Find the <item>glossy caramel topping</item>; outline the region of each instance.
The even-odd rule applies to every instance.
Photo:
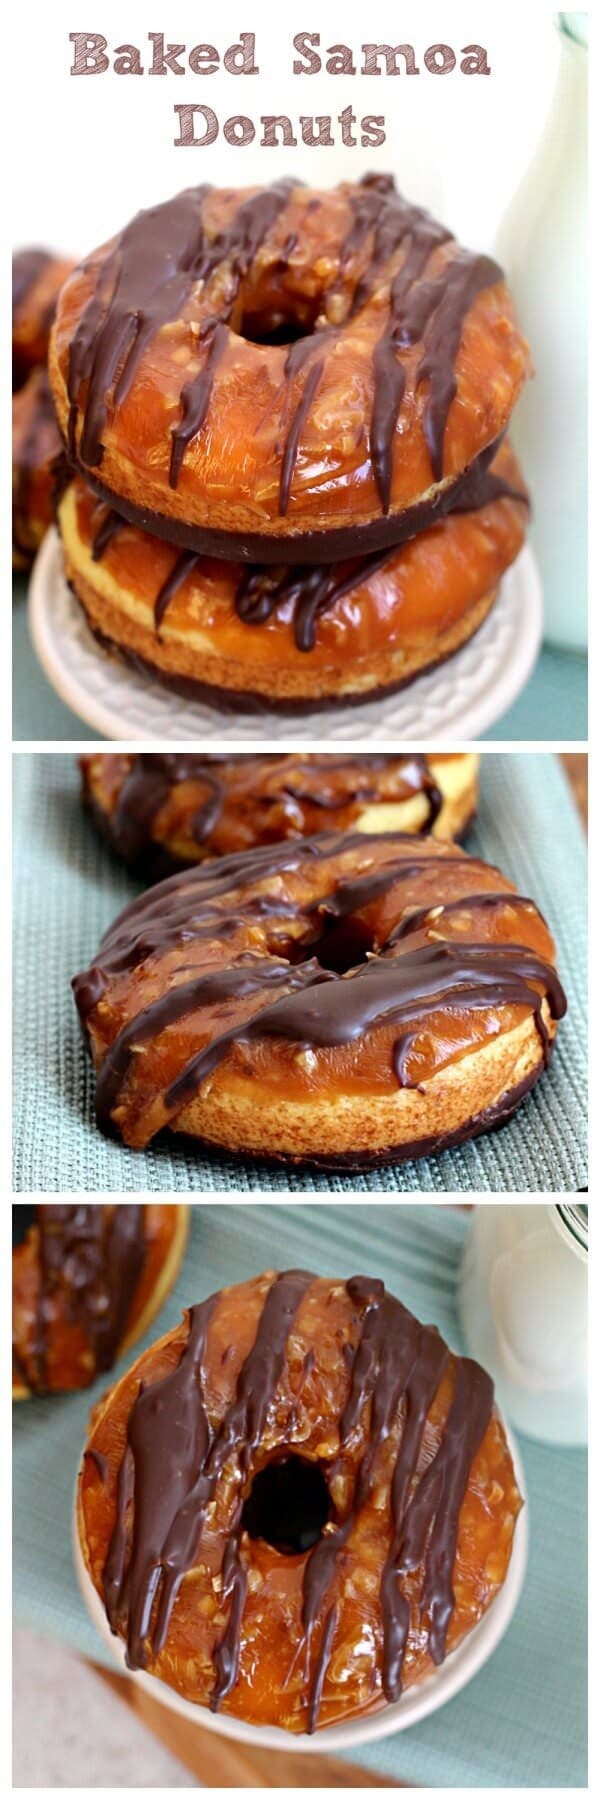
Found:
[[[299,188],[284,181],[245,197],[216,236],[205,229],[204,219],[210,192],[205,186],[185,192],[135,217],[109,248],[70,342],[67,378],[70,452],[92,471],[101,466],[105,424],[126,400],[140,365],[155,338],[200,298],[194,337],[197,372],[183,383],[178,394],[179,414],[171,428],[169,483],[176,489],[187,448],[208,427],[216,372],[228,347],[230,330],[244,334],[247,308],[257,309],[249,335],[260,341],[280,341],[281,318],[270,299],[261,333],[260,277],[256,260],[277,229],[277,270],[284,271],[298,241],[285,216]],[[497,263],[456,247],[449,231],[397,193],[392,177],[376,175],[344,191],[352,220],[322,292],[312,298],[316,314],[307,326],[305,314],[312,297],[304,295],[296,338],[284,357],[284,427],[279,447],[279,516],[288,512],[298,454],[326,367],[347,322],[372,310],[383,315],[372,345],[372,410],[363,427],[382,514],[390,512],[393,444],[407,389],[402,354],[423,346],[415,371],[416,392],[426,389],[423,426],[434,482],[443,479],[445,426],[456,391],[455,369],[464,323],[480,292],[503,282]]]
[[[134,865],[153,847],[167,843],[177,861],[176,846],[181,846],[180,863],[198,861],[202,853],[221,853],[300,834],[308,835],[323,823],[324,815],[344,827],[351,825],[363,809],[374,803],[400,803],[421,794],[426,801],[421,832],[431,829],[439,814],[443,799],[423,754],[338,756],[334,754],[203,756],[187,752],[85,757],[81,759],[85,800],[118,854]]]
[[[62,448],[51,392],[45,367],[33,371],[12,401],[12,519],[13,547],[26,562],[31,559],[54,515],[54,506]]]
[[[514,893],[497,871],[437,841],[393,834],[367,840],[359,834],[323,833],[295,844],[261,847],[172,878],[131,904],[105,936],[94,964],[73,982],[77,1006],[91,1039],[97,1071],[97,1113],[102,1128],[141,1144],[178,1115],[222,1062],[234,1069],[263,1068],[268,1046],[296,1095],[303,1085],[297,1057],[288,1062],[286,1044],[305,1052],[327,1086],[333,1074],[327,1052],[339,1051],[341,1086],[358,1068],[390,1085],[417,1086],[443,1066],[532,1015],[546,1061],[550,1045],[543,1004],[557,1021],[567,1005],[553,962],[553,943],[533,903]],[[445,903],[461,898],[464,904],[445,913]],[[487,888],[497,891],[494,903],[488,903]]]
[[[297,568],[272,564],[244,567],[235,573],[233,604],[238,620],[249,628],[264,625],[276,615],[289,622],[297,650],[307,653],[315,649],[319,619],[332,611],[345,596],[365,587],[378,572],[388,570],[393,581],[402,544],[454,516],[480,512],[504,498],[529,506],[527,491],[507,477],[517,472],[512,454],[493,443],[459,479],[429,501],[405,510],[397,529],[397,542],[369,556],[347,556],[340,562],[311,563]],[[154,601],[154,624],[158,635],[173,600],[189,582],[200,585],[210,577],[215,565],[201,553],[183,548],[157,589]],[[112,507],[101,511],[91,542],[91,560],[99,562],[127,524]]]
[[[26,1386],[40,1394],[47,1390],[48,1331],[58,1304],[68,1320],[81,1326],[95,1372],[109,1369],[124,1332],[134,1290],[144,1263],[144,1209],[140,1206],[62,1205],[45,1203],[33,1209],[15,1207],[17,1243],[26,1243],[32,1227],[36,1230],[39,1283],[34,1332],[28,1347],[26,1367],[23,1371]]]
[[[375,1515],[388,1544],[379,1579],[373,1684],[388,1702],[400,1697],[409,1633],[438,1665],[444,1660],[455,1604],[453,1581],[460,1522],[473,1465],[492,1419],[493,1383],[475,1361],[453,1357],[435,1329],[422,1326],[375,1278],[355,1277],[335,1291],[344,1296],[344,1308],[334,1340],[334,1362],[345,1367],[340,1409],[322,1421],[321,1430],[338,1448],[310,1452],[323,1469],[329,1492],[329,1526],[300,1558],[301,1597],[300,1638],[290,1644],[294,1667],[303,1670],[305,1729],[316,1729],[341,1608],[338,1574],[347,1565],[352,1534],[373,1505],[382,1480],[382,1454],[387,1457],[383,1509]],[[178,1598],[187,1575],[205,1556],[221,1591],[225,1622],[212,1644],[213,1682],[206,1698],[216,1711],[238,1684],[252,1559],[246,1499],[255,1470],[276,1466],[294,1445],[294,1416],[289,1397],[290,1338],[304,1303],[320,1297],[326,1326],[330,1285],[299,1269],[270,1277],[252,1341],[239,1368],[233,1393],[215,1412],[210,1348],[225,1296],[218,1293],[191,1309],[179,1358],[165,1373],[149,1381],[141,1363],[139,1385],[124,1420],[125,1440],[117,1474],[112,1530],[102,1570],[102,1592],[111,1629],[125,1638],[130,1667],[147,1667],[171,1644]],[[229,1529],[220,1537],[220,1564],[210,1547],[223,1484],[231,1495]],[[450,1400],[432,1437],[432,1418],[441,1384],[451,1375]],[[304,1359],[304,1372],[311,1380],[321,1346],[317,1336]],[[109,1477],[102,1450],[97,1467],[102,1483]],[[285,1554],[277,1559],[281,1579]]]

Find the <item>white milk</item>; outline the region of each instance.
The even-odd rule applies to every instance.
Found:
[[[531,1437],[563,1445],[585,1444],[587,1431],[587,1206],[574,1205],[482,1205],[475,1208],[462,1262],[459,1286],[459,1313],[469,1351],[494,1377],[499,1404],[514,1425]]]
[[[586,215],[587,92],[586,14],[558,14],[562,50],[552,105],[536,154],[499,228],[496,249],[515,299],[519,320],[531,346],[536,373],[519,402],[510,431],[532,490],[533,516],[531,535],[541,569],[544,589],[546,638],[564,647],[583,650],[587,643],[587,468]]]

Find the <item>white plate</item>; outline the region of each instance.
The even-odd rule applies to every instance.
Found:
[[[523,1467],[514,1438],[505,1423],[506,1434],[513,1461],[517,1482],[525,1503],[516,1524],[512,1553],[506,1580],[484,1617],[459,1647],[449,1655],[442,1666],[399,1700],[371,1715],[342,1724],[323,1727],[313,1735],[292,1733],[273,1726],[256,1726],[223,1713],[212,1714],[209,1710],[186,1700],[165,1683],[143,1671],[126,1670],[124,1646],[110,1631],[104,1607],[88,1575],[79,1542],[75,1505],[73,1521],[73,1551],[78,1585],[93,1622],[123,1671],[152,1696],[188,1720],[216,1733],[259,1747],[302,1752],[328,1753],[341,1751],[349,1754],[360,1745],[398,1733],[439,1709],[468,1683],[493,1653],[509,1625],[521,1593],[526,1569],[528,1546],[527,1504]]]
[[[425,741],[430,748],[449,739],[476,739],[500,718],[523,688],[538,655],[542,633],[542,596],[538,571],[530,547],[525,547],[503,580],[500,595],[485,623],[468,644],[447,662],[393,696],[350,707],[330,708],[290,718],[277,712],[244,713],[242,706],[232,713],[202,701],[187,701],[103,651],[92,637],[82,611],[65,581],[58,534],[53,530],[46,534],[31,575],[29,610],[31,637],[43,670],[62,700],[102,737],[126,741],[184,742],[219,735],[220,742],[247,746],[292,742],[299,746],[328,738],[332,744],[395,741]]]

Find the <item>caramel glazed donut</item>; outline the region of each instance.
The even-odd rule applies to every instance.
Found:
[[[57,257],[45,249],[30,248],[14,253],[12,260],[12,326],[13,390],[19,389],[33,369],[46,364],[47,360],[50,331],[60,289],[73,268],[73,262]]]
[[[103,836],[120,858],[152,880],[210,857],[239,851],[258,845],[312,834],[325,822],[343,830],[353,827],[365,833],[400,830],[452,838],[461,834],[476,814],[479,757],[467,754],[339,756],[335,754],[199,756],[193,753],[85,754],[80,759],[83,802]]]
[[[484,1615],[505,1581],[521,1499],[491,1380],[476,1362],[452,1355],[436,1329],[424,1327],[373,1277],[334,1283],[295,1269],[225,1289],[189,1310],[181,1325],[147,1351],[96,1407],[78,1483],[78,1535],[87,1571],[132,1668],[144,1668],[193,1702],[257,1724],[275,1724],[297,1734],[379,1709],[434,1672]]]
[[[101,643],[188,697],[217,698],[220,704],[310,709],[330,702],[346,703],[397,689],[455,653],[483,623],[497,596],[501,577],[523,545],[529,502],[517,461],[505,443],[488,471],[479,466],[455,493],[453,511],[399,547],[321,565],[244,567],[174,547],[133,527],[96,499],[80,477],[64,490],[57,509],[67,578],[92,630]]]
[[[188,1209],[185,1205],[94,1204],[13,1206],[12,1296],[13,1310],[13,1398],[20,1400],[31,1396],[85,1388],[148,1328],[175,1280],[186,1244]]]
[[[46,370],[40,366],[31,372],[24,384],[12,397],[12,562],[15,569],[27,569],[32,562],[47,530],[54,520],[64,465],[63,451]]]
[[[527,499],[515,461],[507,448],[489,471],[530,364],[499,267],[489,258],[462,251],[448,231],[396,193],[392,177],[375,176],[319,194],[287,181],[246,194],[195,188],[139,216],[73,274],[62,290],[50,348],[50,372],[59,421],[73,464],[118,516],[98,512],[80,480],[70,490],[60,514],[68,577],[99,637],[178,684],[293,703],[396,687],[458,649],[486,617],[501,575],[522,545]],[[130,532],[113,542],[123,518],[185,551],[181,558]],[[462,514],[442,540],[428,532],[450,512]],[[426,543],[402,554],[399,547],[425,531]],[[239,563],[256,565],[240,579]]]
[[[20,570],[29,568],[46,531],[54,519],[59,480],[59,468],[63,461],[62,445],[46,370],[49,334],[59,290],[73,265],[42,250],[23,250],[13,256],[12,273],[13,301],[12,335],[13,365],[12,440],[12,501],[13,567]]]
[[[394,833],[373,837],[331,833],[230,856],[172,877],[129,904],[106,934],[93,964],[72,983],[96,1069],[96,1110],[100,1128],[134,1148],[144,1147],[166,1126],[235,1153],[351,1168],[438,1151],[506,1121],[545,1066],[566,1000],[556,972],[552,938],[532,900],[521,897],[497,870],[444,842]]]

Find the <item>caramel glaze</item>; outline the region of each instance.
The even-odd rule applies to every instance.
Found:
[[[29,248],[13,254],[12,263],[12,345],[13,357],[12,380],[13,392],[21,387],[31,369],[46,364],[50,331],[56,308],[57,298],[61,286],[73,265],[56,257],[45,249]]]
[[[95,1373],[109,1369],[124,1332],[134,1290],[144,1263],[144,1208],[138,1205],[116,1206],[109,1211],[101,1205],[44,1204],[24,1210],[27,1216],[22,1222],[17,1219],[17,1240],[25,1241],[32,1227],[37,1232],[39,1281],[35,1326],[26,1361],[17,1353],[17,1370],[30,1390],[41,1394],[47,1391],[47,1333],[57,1299],[68,1321],[81,1326]],[[18,1226],[23,1225],[23,1239]],[[13,1214],[22,1210],[15,1206]]]
[[[542,1008],[545,1001],[553,1021],[562,1018],[567,1003],[553,963],[553,942],[533,903],[515,893],[496,870],[439,841],[396,834],[367,839],[359,834],[323,833],[293,845],[264,846],[169,879],[128,906],[103,938],[96,961],[73,981],[76,1004],[92,1045],[97,1074],[96,1113],[102,1129],[140,1147],[178,1115],[224,1061],[230,1071],[278,1080],[296,1097],[320,1080],[328,1089],[369,1082],[373,1090],[419,1086],[443,1067],[532,1015],[545,1063],[551,1047]],[[313,1052],[307,1060],[318,1071],[304,1076],[292,1049]]]
[[[12,451],[12,527],[15,558],[20,565],[31,561],[46,530],[53,520],[62,458],[62,445],[46,370],[39,368],[32,371],[26,382],[13,398],[12,409],[13,440]]]
[[[375,1516],[385,1538],[375,1610],[377,1620],[369,1706],[400,1698],[409,1638],[435,1666],[443,1663],[456,1604],[453,1583],[461,1517],[475,1460],[493,1419],[493,1383],[477,1362],[452,1355],[436,1330],[419,1323],[375,1278],[355,1277],[335,1289],[338,1316],[334,1355],[345,1371],[332,1413],[317,1428],[338,1446],[304,1451],[322,1466],[329,1486],[331,1523],[307,1554],[289,1559],[301,1576],[300,1636],[289,1644],[293,1668],[304,1669],[304,1693],[298,1701],[305,1730],[317,1728],[324,1691],[339,1698],[328,1684],[332,1650],[343,1607],[338,1577],[353,1566],[352,1537],[372,1503],[386,1457],[386,1509]],[[245,1531],[244,1503],[255,1471],[291,1452],[297,1425],[297,1401],[290,1406],[289,1341],[308,1298],[315,1302],[312,1330],[318,1333],[317,1292],[327,1333],[330,1285],[299,1269],[269,1277],[252,1341],[238,1369],[233,1393],[215,1408],[211,1363],[212,1334],[225,1297],[218,1293],[189,1310],[178,1359],[148,1378],[143,1358],[126,1400],[109,1403],[87,1456],[96,1456],[101,1483],[112,1486],[108,1551],[94,1568],[112,1631],[124,1638],[130,1668],[153,1666],[167,1645],[166,1677],[178,1685],[175,1638],[178,1599],[188,1572],[205,1556],[213,1576],[220,1574],[226,1623],[211,1645],[213,1680],[204,1697],[215,1712],[235,1690],[240,1674],[252,1547]],[[318,1381],[319,1336],[304,1358],[301,1381]],[[431,1440],[436,1397],[450,1375],[450,1396]],[[222,1483],[226,1482],[228,1523],[214,1539]],[[344,1502],[335,1501],[336,1477],[351,1470]],[[278,1670],[280,1701],[285,1700],[286,1666]],[[513,1485],[511,1531],[521,1500]],[[332,1404],[332,1393],[315,1401],[317,1411]],[[185,1633],[187,1669],[195,1641]],[[272,1692],[270,1716],[277,1716],[277,1691]],[[90,1479],[84,1472],[84,1519]],[[112,1450],[109,1470],[101,1445]],[[222,1559],[215,1565],[210,1541]],[[205,1644],[198,1668],[206,1668]]]
[[[466,471],[464,477],[427,504],[405,510],[395,543],[366,557],[347,559],[340,564],[316,563],[292,568],[270,565],[242,569],[234,599],[235,612],[242,623],[254,627],[265,623],[280,611],[289,619],[297,650],[307,653],[315,648],[318,619],[346,595],[394,560],[400,544],[447,517],[481,510],[505,497],[529,506],[528,495],[489,467],[501,447],[497,441]],[[158,634],[172,600],[191,576],[201,577],[206,560],[201,553],[183,548],[157,593],[154,603],[154,623]],[[107,509],[95,530],[91,549],[92,561],[99,561],[127,522],[112,508]]]
[[[143,361],[158,334],[196,308],[190,319],[199,369],[177,394],[179,416],[171,428],[169,484],[176,489],[188,446],[208,425],[215,377],[233,332],[278,344],[288,325],[292,339],[283,361],[282,430],[278,447],[280,466],[278,510],[282,519],[288,512],[299,448],[328,362],[347,323],[384,311],[380,330],[372,339],[372,410],[364,426],[371,471],[384,519],[391,507],[393,449],[398,421],[407,397],[407,370],[402,357],[422,350],[411,373],[411,393],[424,388],[423,433],[434,483],[443,480],[446,424],[456,390],[456,362],[466,318],[482,290],[502,284],[502,272],[492,259],[458,248],[449,231],[397,193],[391,176],[372,175],[343,191],[351,225],[338,243],[323,293],[302,293],[289,320],[277,308],[276,288],[296,247],[298,234],[286,232],[284,216],[299,186],[286,180],[245,197],[221,230],[205,229],[204,214],[213,192],[205,186],[188,190],[134,218],[101,256],[83,266],[94,282],[75,319],[66,372],[69,453],[92,477],[102,464],[105,428],[128,398]],[[270,275],[255,266],[265,243],[280,222],[281,243]],[[257,315],[245,329],[246,308],[254,307]]]
[[[400,803],[422,794],[427,802],[421,833],[431,830],[442,808],[442,796],[424,755],[271,755],[203,756],[185,752],[85,756],[80,759],[85,803],[116,853],[130,865],[151,868],[184,867],[205,855],[224,854],[258,844],[313,833],[323,822],[323,814],[331,815],[336,827],[349,828],[364,807],[374,803]]]

